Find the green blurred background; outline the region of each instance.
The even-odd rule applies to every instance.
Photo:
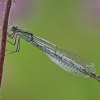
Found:
[[[20,28],[28,30],[34,34],[51,42],[57,45],[58,46],[63,48],[90,60],[91,61],[96,65],[97,73],[99,76],[100,74],[100,38],[100,0],[16,0],[16,6],[12,6],[11,14],[9,24],[9,26],[13,24],[17,24]],[[54,63],[41,51],[30,44],[23,40],[21,40],[21,45],[20,52],[6,56],[5,59],[3,78],[2,86],[0,94],[2,96],[1,100],[100,100],[100,83],[95,80],[91,78],[84,78],[75,76],[65,71],[58,66]],[[16,48],[8,43],[7,44],[7,50],[13,50]],[[4,1],[2,0],[0,6],[4,7]],[[4,10],[0,11],[0,17],[4,16],[2,15],[3,11]],[[1,17],[0,25],[2,25],[1,23],[2,19]]]

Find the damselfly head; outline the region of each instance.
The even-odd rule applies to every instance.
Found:
[[[11,31],[15,32],[17,29],[18,31],[18,29],[17,25],[11,25],[10,27],[10,31]]]

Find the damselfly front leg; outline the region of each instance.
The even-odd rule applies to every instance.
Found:
[[[17,45],[16,48],[16,50],[9,52],[11,53],[5,54],[7,55],[17,52],[19,52],[20,48],[20,37],[17,35],[19,34],[17,34],[14,32],[10,34],[8,33],[7,32],[8,37],[13,38],[14,38],[14,42],[12,44],[12,42],[7,40],[7,42],[13,45]]]

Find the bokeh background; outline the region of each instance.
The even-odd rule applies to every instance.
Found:
[[[72,52],[90,60],[91,61],[96,65],[97,74],[100,75],[100,0],[16,0],[16,6],[12,5],[12,8],[9,22],[9,26],[13,24],[17,24],[20,28],[28,30],[34,34],[47,40],[55,44],[60,47],[64,48]],[[3,98],[0,98],[2,100],[100,100],[100,83],[95,80],[91,78],[84,78],[75,76],[65,71],[58,66],[54,63],[41,51],[30,44],[23,40],[21,40],[21,45],[20,52],[6,56],[5,59],[3,78],[2,86],[1,90],[0,95]],[[1,4],[0,5],[0,26],[2,26],[2,21],[4,9],[4,6],[5,0],[0,0]],[[10,45],[12,44],[7,43],[7,50],[15,50],[15,46]],[[8,40],[12,41],[14,40],[12,40],[8,38]]]

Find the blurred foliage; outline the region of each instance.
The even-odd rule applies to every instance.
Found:
[[[98,74],[100,74],[100,60],[99,62],[100,54],[99,52],[100,50],[100,1],[98,0],[74,0],[76,1],[68,0],[16,0],[16,5],[12,7],[10,19],[9,24],[9,26],[13,24],[17,24],[20,28],[25,29],[40,37],[41,37],[61,47],[74,53],[82,56],[92,61],[96,65],[97,73]],[[6,56],[5,61],[3,78],[2,87],[0,95],[2,96],[1,100],[94,100],[94,99],[98,100],[100,99],[99,92],[100,87],[100,83],[95,80],[91,78],[83,78],[75,76],[65,71],[55,64],[41,51],[34,47],[30,44],[23,40],[21,40],[21,43],[20,52]],[[7,42],[7,50],[13,50],[16,48],[11,45]],[[4,8],[4,1],[2,0],[0,2],[1,2],[0,6]],[[1,14],[0,14],[0,18],[1,18],[0,22],[2,21]],[[0,13],[3,12],[3,10],[0,10]],[[9,40],[12,41],[14,40]]]

